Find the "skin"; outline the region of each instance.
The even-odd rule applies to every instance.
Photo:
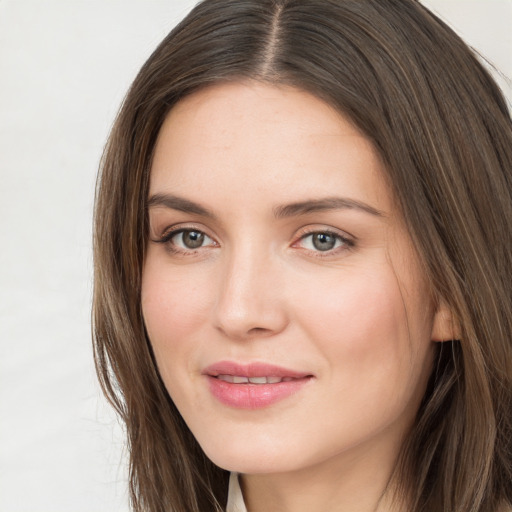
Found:
[[[249,512],[336,510],[364,511],[393,510],[386,490],[398,452],[419,406],[431,370],[434,342],[451,338],[448,312],[434,305],[405,225],[386,181],[383,165],[370,141],[343,116],[313,95],[290,87],[277,87],[254,82],[238,82],[208,87],[182,100],[169,114],[159,134],[151,172],[150,191],[150,236],[143,274],[142,291],[143,314],[160,373],[174,402],[209,458],[221,467],[242,473],[242,487]],[[211,393],[203,369],[222,360],[271,363],[314,376],[298,392],[266,408],[254,410],[238,409],[220,403]],[[275,217],[280,206],[335,197],[349,199],[352,205],[304,211],[287,209],[288,215]],[[179,232],[163,243],[162,238],[180,228],[206,234],[195,250]],[[186,203],[161,205],[153,199],[157,195],[171,194],[203,207],[212,217]],[[330,233],[335,243],[332,249],[314,246],[312,233]]]

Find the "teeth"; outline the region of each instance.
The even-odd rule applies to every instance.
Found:
[[[238,384],[245,384],[249,383],[254,384],[273,384],[281,382],[288,382],[294,379],[291,377],[284,377],[282,378],[273,376],[267,377],[263,376],[259,377],[250,377],[227,375],[218,375],[217,378],[226,382]]]
[[[250,383],[257,384],[266,384],[267,382],[267,378],[265,377],[250,377],[249,380]]]
[[[233,383],[234,381],[233,382],[234,377],[231,375],[219,375],[216,377],[220,380],[227,381],[225,382]]]

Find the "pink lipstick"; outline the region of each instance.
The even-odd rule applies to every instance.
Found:
[[[313,378],[313,375],[288,369],[270,364],[260,363],[241,364],[229,361],[222,361],[205,368],[202,373],[207,377],[211,393],[222,403],[231,407],[243,409],[257,409],[267,407],[296,393]]]

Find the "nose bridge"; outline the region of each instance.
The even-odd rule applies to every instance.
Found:
[[[275,334],[283,330],[287,323],[287,317],[284,297],[279,286],[279,261],[265,248],[257,247],[258,244],[249,242],[235,248],[226,255],[224,261],[215,311],[215,321],[217,328],[232,338],[241,339]]]

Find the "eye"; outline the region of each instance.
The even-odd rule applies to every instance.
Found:
[[[298,245],[305,249],[317,252],[328,252],[339,248],[346,247],[348,248],[353,246],[353,242],[339,234],[327,231],[308,233],[300,238]]]
[[[193,251],[201,248],[215,245],[215,242],[207,235],[203,232],[195,229],[180,229],[178,230],[173,230],[165,234],[158,242],[165,244],[169,247],[170,250],[184,252]]]
[[[178,247],[191,250],[197,249],[206,245],[211,245],[214,241],[204,233],[200,231],[194,230],[181,230],[173,235],[170,239],[170,243],[171,242]]]

